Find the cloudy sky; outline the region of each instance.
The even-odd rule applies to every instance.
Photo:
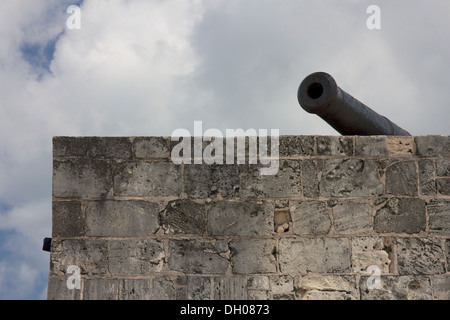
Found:
[[[203,120],[203,129],[279,129],[281,134],[314,135],[338,135],[317,116],[307,114],[298,104],[296,94],[301,80],[314,71],[325,71],[333,76],[340,87],[414,135],[449,134],[450,84],[450,2],[446,0],[397,1],[210,0],[1,0],[0,8],[0,299],[45,299],[50,254],[41,250],[43,238],[51,236],[52,136],[129,136],[170,135],[176,128],[185,128],[193,132],[193,120]],[[367,6],[377,4],[381,10],[379,31],[367,29]],[[80,29],[70,29],[74,16],[66,11],[70,4],[80,7]]]

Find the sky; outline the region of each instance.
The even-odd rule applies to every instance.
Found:
[[[323,71],[333,76],[339,87],[414,135],[449,135],[450,83],[450,2],[446,0],[370,0],[318,0],[72,0],[1,0],[0,5],[0,299],[46,299],[50,253],[42,251],[43,238],[51,237],[52,163],[52,136],[170,136],[175,129],[184,128],[193,132],[194,121],[202,121],[203,130],[216,128],[223,132],[227,129],[279,129],[280,135],[339,135],[331,127],[317,116],[306,113],[297,102],[297,89],[302,80],[312,72]],[[379,29],[369,29],[366,22],[374,16],[366,10],[371,4],[380,7]],[[77,5],[79,15],[67,10],[70,5]]]

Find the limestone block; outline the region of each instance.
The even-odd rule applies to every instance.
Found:
[[[402,275],[421,274],[440,274],[445,272],[444,252],[443,252],[440,239],[430,238],[394,238],[397,247],[398,273]]]
[[[356,237],[351,239],[352,245],[352,268],[354,273],[372,273],[367,271],[368,267],[373,265],[379,268],[381,273],[389,273],[389,269],[391,261],[383,240],[383,238],[371,237]]]
[[[63,198],[92,198],[105,197],[111,188],[111,168],[109,162],[102,160],[83,158],[77,158],[79,159],[59,160],[53,160],[53,196]]]
[[[108,265],[108,259],[107,240],[91,240],[77,239],[57,240],[53,239],[52,243],[51,262],[51,273],[54,275],[67,275],[67,268],[72,265],[79,267],[81,275],[95,275],[97,276],[106,274]]]
[[[362,300],[428,300],[432,299],[432,292],[429,278],[424,276],[410,275],[412,276],[381,276],[380,281],[381,289],[374,288],[370,289],[367,284],[369,277],[367,276],[361,276],[359,286]]]
[[[114,194],[120,196],[180,196],[182,188],[181,167],[170,162],[125,162],[118,165],[115,171],[114,180]]]
[[[83,296],[83,300],[118,300],[118,281],[115,279],[103,279],[99,278],[97,279],[87,279],[84,281]]]
[[[353,141],[354,137],[340,136],[319,136],[316,138],[317,148],[317,154],[320,155],[345,156],[349,156],[353,155]]]
[[[241,186],[242,184],[241,196],[247,198],[273,198],[300,197],[302,194],[300,162],[300,160],[280,160],[278,173],[274,175],[261,175],[259,171],[262,165],[250,165],[249,169],[243,172],[241,176]]]
[[[390,194],[403,195],[417,195],[417,181],[416,166],[413,161],[404,161],[400,162],[397,162],[386,168],[386,193]]]
[[[387,136],[356,136],[355,141],[355,155],[361,155],[374,156],[387,155],[388,151],[387,150]]]
[[[416,136],[415,141],[417,148],[417,152],[419,156],[446,156],[450,155],[450,136],[432,135],[426,136]]]
[[[437,179],[437,192],[442,195],[446,195],[446,196],[450,195],[450,178],[439,178],[441,179]]]
[[[141,159],[168,159],[170,156],[170,151],[169,147],[170,143],[170,137],[135,137],[133,143],[133,148],[135,157]]]
[[[176,298],[176,290],[175,285],[172,280],[166,277],[157,277],[152,280],[152,295],[151,293],[152,300],[175,300]]]
[[[192,300],[207,300],[211,299],[211,288],[212,284],[209,277],[195,276],[191,277],[187,277],[187,299]]]
[[[79,289],[73,288],[75,289],[69,289],[67,286],[67,282],[68,278],[61,279],[57,278],[49,277],[48,283],[47,300],[80,300],[81,296],[81,288]]]
[[[228,260],[220,255],[215,247],[211,242],[196,240],[169,240],[169,258],[168,263],[170,269],[190,274],[191,273],[205,273],[224,274],[228,267]]]
[[[53,156],[56,157],[88,157],[128,159],[132,156],[131,140],[127,137],[53,137]]]
[[[168,234],[191,234],[202,235],[205,233],[206,227],[205,229],[206,217],[205,206],[188,199],[182,199],[178,200],[170,201],[160,215],[160,222],[162,226]]]
[[[189,198],[208,198],[220,194],[221,197],[226,198],[239,197],[240,184],[238,165],[231,164],[215,165],[217,164],[209,165],[202,165],[190,164],[184,166],[185,184],[185,191]]]
[[[331,221],[327,211],[325,202],[321,201],[302,201],[291,206],[290,213],[291,213],[293,228],[293,232],[298,235],[310,235],[327,234],[331,226]]]
[[[331,273],[350,272],[350,247],[349,240],[344,238],[283,238],[279,240],[279,259],[280,269],[282,273],[305,273],[310,272]]]
[[[374,219],[374,228],[376,231],[381,233],[392,232],[402,233],[403,232],[411,234],[420,232],[425,230],[426,221],[425,210],[425,202],[418,198],[392,198],[387,200],[383,207],[377,210]]]
[[[165,255],[163,245],[160,241],[153,239],[147,239],[110,240],[108,242],[108,252],[109,272],[113,275],[144,275],[150,272],[158,272],[162,269]]]
[[[305,156],[314,155],[314,147],[315,143],[314,140],[314,136],[292,136],[287,135],[279,137],[279,157],[288,157]]]
[[[119,300],[151,300],[151,283],[150,279],[120,279],[119,282]]]
[[[288,275],[275,275],[270,277],[271,287],[273,295],[274,294],[286,294],[293,293],[294,291],[294,280],[292,276]]]
[[[427,205],[427,210],[429,218],[429,232],[432,233],[447,235],[450,235],[450,200],[431,200]]]
[[[273,216],[274,210],[274,203],[264,202],[260,204],[252,202],[243,202],[219,201],[211,204],[207,206],[208,212],[208,218],[207,227],[209,235],[218,236],[253,236],[257,235],[264,236],[268,236],[272,234],[274,229],[274,220]]]
[[[322,168],[322,160],[304,160],[301,164],[302,169],[301,178],[302,178],[303,192],[304,196],[307,197],[315,198],[319,197],[319,184],[318,175]]]
[[[434,299],[441,300],[450,300],[450,274],[445,274],[447,275],[436,275],[432,276],[433,289]]]
[[[214,277],[214,300],[247,300],[247,281],[244,277],[230,276],[226,277]]]
[[[348,276],[322,275],[307,275],[300,277],[295,285],[296,294],[299,299],[304,300],[354,300],[358,299],[358,293],[356,289],[356,283],[354,277]]]
[[[276,247],[274,239],[235,239],[230,242],[231,258],[233,273],[242,274],[272,273],[276,272],[276,264],[275,253]]]
[[[154,234],[159,228],[158,217],[159,209],[159,205],[151,202],[136,200],[125,201],[117,200],[107,200],[105,201],[89,201],[86,205],[86,236],[93,236],[117,237],[132,236],[146,236]]]
[[[52,237],[75,237],[80,236],[84,234],[84,222],[83,215],[81,209],[81,203],[78,201],[53,201],[52,206]]]
[[[340,197],[347,196],[355,196],[360,197],[381,195],[384,191],[384,187],[379,178],[377,169],[373,160],[352,159],[325,159],[322,177],[319,186],[321,195],[324,196]]]
[[[419,181],[420,193],[424,195],[432,195],[436,194],[436,175],[434,165],[432,160],[424,159],[419,160]]]
[[[344,234],[354,234],[367,232],[371,231],[373,227],[372,224],[371,209],[370,204],[351,201],[337,201],[333,207],[332,211],[333,213],[334,225],[336,232]]]

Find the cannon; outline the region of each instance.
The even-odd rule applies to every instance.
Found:
[[[336,81],[328,74],[324,72],[317,72],[309,75],[302,81],[299,87],[297,95],[298,100],[303,109],[309,113],[317,114],[342,135],[382,135],[405,136],[411,136],[408,132],[397,125],[385,117],[379,114],[368,107],[337,86]]]

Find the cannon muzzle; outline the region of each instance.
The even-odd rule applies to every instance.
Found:
[[[385,117],[377,113],[338,87],[334,79],[329,74],[322,72],[316,72],[306,77],[301,83],[299,87],[297,96],[300,104],[307,112],[316,114],[329,124],[342,135],[380,135],[411,136],[408,132],[397,125]]]

